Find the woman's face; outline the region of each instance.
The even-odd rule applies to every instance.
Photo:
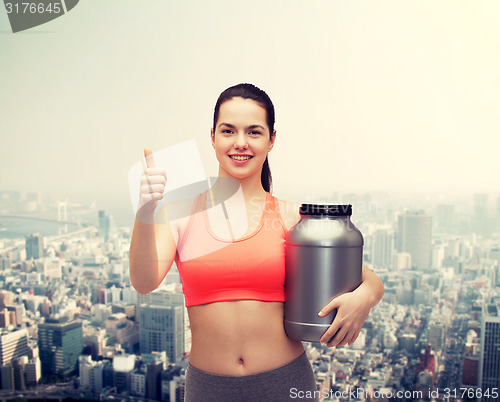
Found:
[[[212,143],[221,169],[220,174],[242,179],[248,178],[256,175],[260,179],[262,166],[268,153],[273,148],[275,137],[275,132],[270,135],[269,128],[267,124],[265,108],[253,100],[235,97],[221,104],[216,125],[211,131]]]

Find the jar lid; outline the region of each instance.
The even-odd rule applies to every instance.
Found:
[[[352,216],[352,205],[350,204],[339,205],[325,204],[302,204],[299,210],[301,215],[326,216]]]

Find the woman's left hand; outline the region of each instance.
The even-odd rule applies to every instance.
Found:
[[[328,342],[327,347],[350,345],[357,339],[363,324],[367,317],[371,309],[371,300],[372,296],[366,288],[361,285],[353,291],[345,293],[336,297],[320,311],[319,316],[327,316],[332,310],[337,309],[337,312],[333,322],[326,332],[321,337],[320,342],[324,343]]]

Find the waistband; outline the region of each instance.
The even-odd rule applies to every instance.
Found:
[[[230,376],[211,373],[196,368],[189,363],[187,370],[196,375],[198,380],[202,381],[205,380],[211,382],[215,379],[225,379],[228,381],[232,381],[235,383],[239,383],[243,382],[247,384],[249,380],[259,381],[261,379],[268,381],[274,377],[277,380],[283,377],[288,377],[291,371],[301,370],[305,365],[310,371],[311,367],[305,351],[299,357],[284,365],[273,369],[258,373],[239,376]]]

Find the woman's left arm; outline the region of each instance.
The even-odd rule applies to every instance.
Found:
[[[362,282],[354,291],[345,293],[336,297],[321,310],[318,314],[320,316],[327,316],[332,310],[337,309],[337,313],[333,322],[329,328],[321,337],[320,342],[324,343],[328,342],[328,347],[350,345],[357,339],[363,324],[372,308],[380,301],[384,293],[384,287],[379,277],[365,266],[363,266],[362,275]]]

